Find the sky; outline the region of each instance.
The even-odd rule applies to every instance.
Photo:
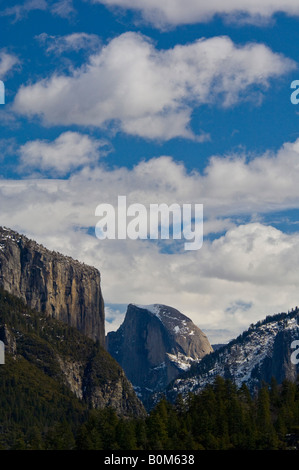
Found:
[[[13,229],[46,246],[100,269],[106,310],[106,331],[116,330],[122,321],[128,304],[164,304],[179,309],[207,334],[211,343],[226,342],[268,315],[287,311],[299,304],[299,107],[298,103],[299,57],[298,45],[299,4],[297,0],[246,0],[212,0],[205,2],[198,0],[14,0],[0,1],[0,80],[5,84],[5,104],[0,104],[0,225]],[[125,196],[129,204],[180,204],[203,205],[203,243],[200,249],[187,251],[179,240],[121,239],[100,240],[95,236],[96,208],[101,204],[117,205],[118,196]]]

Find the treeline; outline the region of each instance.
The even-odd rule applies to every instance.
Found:
[[[266,383],[260,390],[254,399],[245,385],[239,389],[229,380],[217,377],[213,385],[208,386],[198,395],[190,395],[186,402],[180,396],[175,404],[171,404],[163,398],[145,420],[126,420],[118,419],[112,410],[106,410],[91,415],[87,421],[79,429],[76,438],[76,449],[113,449],[125,450],[129,449],[156,450],[227,450],[231,449],[242,450],[279,450],[295,448],[299,448],[299,385],[285,380],[279,387],[274,379],[269,387]]]
[[[184,372],[184,378],[192,377],[198,375],[204,376],[205,374],[209,374],[209,371],[214,368],[217,363],[221,363],[224,356],[230,353],[231,349],[236,345],[242,346],[248,337],[255,331],[259,334],[259,330],[261,326],[276,322],[285,327],[287,326],[289,321],[295,318],[298,325],[299,323],[299,308],[297,306],[287,313],[280,313],[273,315],[269,315],[264,319],[250,325],[248,329],[243,332],[238,336],[227,344],[225,344],[216,349],[212,354],[205,355],[200,362],[194,362],[188,371]]]
[[[68,410],[68,419],[58,420],[49,427],[44,419],[39,419],[43,426],[39,426],[37,421],[25,431],[18,420],[22,421],[25,417],[14,416],[13,420],[1,423],[2,433],[6,430],[11,434],[10,446],[5,445],[2,434],[2,449],[65,450],[234,450],[278,450],[299,449],[299,384],[287,381],[278,386],[274,379],[270,385],[265,384],[253,399],[245,385],[239,389],[229,380],[217,377],[213,385],[209,385],[198,395],[190,395],[186,401],[179,397],[174,405],[163,398],[145,418],[134,419],[118,417],[113,409],[93,410],[79,419],[77,408],[74,422],[71,417],[71,410]],[[30,412],[43,415],[41,410],[36,409]],[[2,396],[1,407],[6,406]],[[28,425],[31,419],[27,418]]]

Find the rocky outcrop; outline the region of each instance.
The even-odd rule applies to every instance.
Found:
[[[16,353],[16,341],[14,336],[11,332],[9,328],[4,324],[5,325],[0,325],[0,341],[2,341],[5,347],[6,353],[10,353],[14,357]]]
[[[145,410],[140,400],[138,399],[133,387],[127,378],[123,370],[111,356],[108,352],[101,351],[90,359],[84,373],[83,384],[83,391],[84,397],[88,404],[93,408],[99,408],[112,407],[119,415],[140,416],[145,416]]]
[[[24,305],[23,301],[0,289],[0,339],[5,345],[5,363],[11,364],[12,358],[16,367],[21,367],[25,360],[27,371],[39,370],[41,383],[37,382],[34,386],[43,387],[54,383],[61,388],[61,394],[66,389],[74,394],[86,409],[102,409],[108,407],[113,408],[119,416],[145,416],[145,411],[132,386],[121,367],[104,348],[77,330],[53,318],[48,317],[30,309]],[[2,381],[10,380],[10,367],[1,365],[1,377]],[[26,393],[26,389],[19,393]]]
[[[137,392],[143,401],[147,400],[148,396],[154,392],[164,390],[169,382],[184,370],[189,369],[192,362],[197,361],[212,352],[212,348],[205,334],[187,317],[174,308],[162,305],[141,306],[130,304],[127,310],[125,320],[117,331],[108,333],[106,340],[106,347],[110,354],[118,361]]]
[[[49,250],[24,236],[13,231],[0,227],[0,287],[12,294],[24,300],[29,307],[66,323],[76,328],[94,340],[98,340],[103,347],[105,343],[104,304],[101,289],[101,277],[98,270],[70,258]]]
[[[62,373],[61,377],[64,384],[81,400],[87,403],[90,408],[101,409],[108,407],[112,408],[121,416],[141,416],[145,415],[143,406],[137,397],[132,385],[128,380],[122,368],[116,363],[106,351],[101,350],[96,354],[92,355],[84,360],[73,360],[57,354],[56,359]]]

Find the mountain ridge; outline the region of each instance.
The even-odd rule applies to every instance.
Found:
[[[198,393],[208,385],[212,383],[216,376],[232,379],[238,388],[244,383],[253,394],[259,389],[263,382],[269,383],[273,377],[280,383],[285,379],[295,381],[299,373],[299,365],[291,361],[293,351],[291,347],[292,342],[299,339],[299,311],[298,306],[287,313],[283,312],[279,314],[269,315],[255,324],[251,324],[249,328],[227,344],[222,346],[197,364],[193,364],[189,370],[181,375],[170,384],[166,393],[168,398],[172,400],[179,394],[184,396],[188,393]]]

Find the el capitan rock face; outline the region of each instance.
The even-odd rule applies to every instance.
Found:
[[[75,327],[87,336],[94,340],[98,340],[103,347],[105,343],[104,304],[101,289],[101,276],[97,269],[89,266],[47,249],[26,237],[8,229],[0,227],[0,287],[23,300],[29,307]]]
[[[108,333],[106,340],[107,350],[123,368],[127,376],[134,386],[140,397],[144,400],[152,393],[164,390],[168,384],[184,370],[188,369],[193,361],[197,361],[213,351],[208,339],[200,329],[187,317],[174,308],[162,305],[141,306],[129,304],[124,322],[117,331]]]

